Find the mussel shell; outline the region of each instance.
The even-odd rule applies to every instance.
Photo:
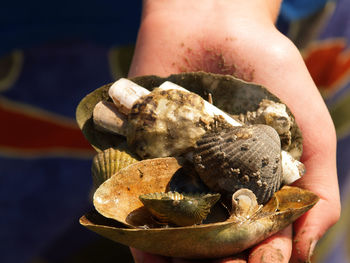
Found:
[[[94,156],[92,164],[92,174],[94,186],[96,188],[113,175],[120,170],[138,161],[138,159],[129,153],[125,151],[113,148],[109,148],[101,152],[100,152]]]
[[[206,100],[211,93],[213,100],[213,104],[228,113],[236,115],[250,111],[257,111],[259,104],[263,99],[267,99],[278,102],[281,101],[262,86],[253,83],[249,83],[233,77],[229,76],[200,72],[188,73],[177,74],[164,78],[156,76],[143,76],[130,79],[139,85],[151,90],[161,85],[164,81],[170,81],[184,87],[189,90],[196,93]],[[111,85],[110,83],[92,92],[82,99],[77,108],[76,117],[78,124],[84,135],[94,148],[98,150],[106,149],[110,147],[114,147],[125,141],[124,137],[105,133],[95,129],[92,119],[93,110],[95,105],[102,100],[111,101],[108,95],[108,90]],[[302,152],[302,140],[298,126],[295,125],[292,130],[292,146],[287,150],[290,151]]]
[[[166,193],[152,193],[138,196],[139,198],[148,210],[160,221],[164,223],[170,223],[179,226],[188,226],[196,224],[200,224],[206,218],[209,213],[211,208],[220,198],[220,194],[204,194],[190,195],[188,194],[186,195],[171,191]]]
[[[270,199],[274,192],[280,188],[282,180],[281,153],[281,148],[279,136],[275,130],[269,126],[265,125],[255,125],[251,126],[243,126],[235,127],[217,132],[206,133],[198,142],[195,149],[193,158],[196,169],[204,183],[212,190],[230,196],[239,189],[244,188],[250,189],[256,196],[259,203],[265,203]]]

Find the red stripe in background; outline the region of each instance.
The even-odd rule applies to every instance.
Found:
[[[317,86],[323,89],[331,89],[336,87],[334,86],[348,76],[350,73],[350,52],[345,50],[346,45],[345,42],[335,40],[332,42],[320,43],[308,52],[305,55],[304,59],[307,67],[311,75]]]
[[[75,127],[66,125],[54,120],[50,121],[44,119],[39,116],[35,116],[29,115],[24,112],[13,111],[9,109],[0,106],[0,147],[11,148],[9,149],[36,150],[47,150],[55,148],[66,148],[74,150],[92,150],[92,148],[83,136],[78,126]]]

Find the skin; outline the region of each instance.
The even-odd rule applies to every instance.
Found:
[[[154,74],[164,76],[175,73],[195,71],[199,70],[223,74],[231,74],[240,78],[262,84],[287,104],[295,116],[304,138],[304,151],[302,159],[308,172],[295,185],[313,191],[321,198],[316,206],[293,224],[293,237],[291,226],[259,244],[243,255],[213,261],[209,260],[204,262],[290,262],[306,262],[310,261],[314,246],[319,239],[340,217],[340,207],[339,192],[336,171],[336,139],[334,127],[327,109],[309,73],[297,48],[275,28],[274,24],[280,7],[280,0],[202,0],[199,5],[197,0],[183,0],[171,1],[155,0],[149,1],[145,0],[140,28],[134,56],[129,75],[134,76]],[[167,258],[142,252],[131,248],[135,262],[193,262],[184,260]]]

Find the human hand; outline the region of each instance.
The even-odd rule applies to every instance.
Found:
[[[302,132],[304,140],[304,151],[302,159],[308,172],[294,185],[310,190],[319,196],[320,200],[315,207],[296,221],[293,226],[293,243],[291,226],[254,247],[242,262],[288,262],[291,256],[291,261],[304,262],[309,260],[318,239],[338,220],[340,213],[340,205],[336,169],[336,139],[333,124],[327,109],[315,85],[310,76],[299,52],[295,46],[275,28],[274,23],[278,13],[280,1],[276,0],[204,0],[200,1],[192,0],[163,1],[159,0],[145,1],[142,20],[135,52],[129,75],[132,76],[154,74],[164,76],[174,73],[196,71],[204,71],[222,74],[231,74],[242,79],[262,84],[283,101],[291,109]],[[133,250],[135,258],[143,257],[143,262],[170,262],[179,259],[169,259]],[[239,262],[228,258],[217,262]]]

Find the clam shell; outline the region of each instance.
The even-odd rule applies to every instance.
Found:
[[[230,114],[237,115],[243,113],[256,111],[259,107],[260,102],[264,99],[281,102],[279,99],[262,86],[253,83],[249,83],[233,77],[229,76],[200,72],[194,73],[185,73],[173,75],[165,78],[154,76],[143,76],[130,79],[141,86],[151,90],[159,86],[166,81],[170,81],[185,88],[190,91],[194,92],[207,100],[210,93],[214,104],[222,110]],[[108,90],[111,85],[110,83],[92,92],[82,99],[77,108],[76,117],[78,124],[84,135],[94,148],[98,150],[103,150],[108,148],[117,146],[121,143],[127,141],[123,137],[105,133],[96,129],[93,124],[92,117],[93,110],[96,104],[101,101],[111,101],[108,94]],[[292,143],[287,151],[293,153],[293,156],[299,156],[302,151],[302,138],[298,127],[295,122],[292,131]],[[287,110],[291,116],[290,110]]]
[[[92,171],[93,183],[95,188],[98,188],[102,183],[108,179],[114,174],[120,170],[138,161],[137,159],[130,154],[124,151],[113,148],[109,148],[101,152],[94,156],[91,169]]]
[[[137,197],[152,191],[159,192],[167,192],[168,183],[176,172],[182,167],[179,160],[171,157],[140,161],[121,170],[100,186],[94,197],[94,204],[99,213],[90,213],[80,219],[81,224],[101,235],[120,243],[151,253],[167,256],[187,258],[211,258],[228,256],[242,251],[265,239],[290,224],[309,209],[318,201],[318,197],[311,192],[295,187],[284,187],[275,193],[269,202],[252,217],[243,222],[238,223],[234,220],[229,219],[222,222],[180,227],[157,227],[153,228],[145,227],[134,227],[138,225],[124,226],[129,222],[140,220],[144,221],[152,216],[143,208],[143,204]]]
[[[275,130],[269,126],[265,125],[255,125],[251,126],[245,126],[235,127],[217,132],[211,132],[206,134],[198,141],[195,149],[193,158],[196,169],[204,183],[213,191],[219,192],[230,196],[239,189],[244,188],[250,189],[256,196],[259,203],[265,203],[270,199],[274,192],[280,188],[282,180],[281,163],[281,148],[279,136]]]
[[[211,208],[220,198],[220,194],[208,194],[186,195],[171,191],[166,193],[155,193],[140,195],[139,198],[148,210],[157,218],[162,222],[166,223],[170,223],[179,226],[188,226],[196,224],[200,224],[206,218],[209,213]]]

